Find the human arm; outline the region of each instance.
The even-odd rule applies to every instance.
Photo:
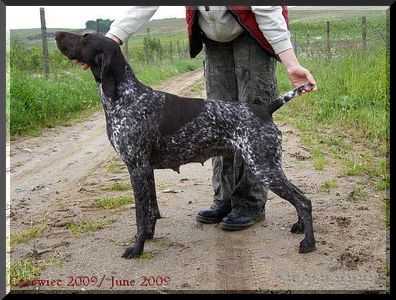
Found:
[[[132,6],[119,18],[116,19],[111,25],[109,30],[105,36],[112,39],[116,42],[121,45],[128,37],[138,31],[143,25],[147,23],[157,10],[158,10],[159,6]],[[73,61],[80,64],[83,70],[87,70],[90,66],[86,64]]]
[[[143,25],[147,23],[157,10],[158,10],[159,6],[132,6],[119,18],[118,18],[112,23],[110,28],[106,35],[106,36],[118,41],[119,44],[128,39],[128,37],[138,31]]]
[[[271,45],[275,52],[279,57],[282,63],[286,68],[288,75],[290,81],[294,87],[301,85],[308,82],[315,85],[314,91],[316,88],[316,82],[310,71],[303,67],[299,62],[296,56],[291,42],[290,35],[285,19],[282,14],[282,6],[251,6],[253,12],[254,12],[257,23],[264,36]]]

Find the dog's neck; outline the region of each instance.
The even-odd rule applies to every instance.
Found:
[[[135,75],[131,67],[128,63],[125,63],[124,70],[124,80],[120,81],[117,87],[117,90],[119,97],[124,98],[134,98],[144,94],[151,93],[153,90],[149,87],[140,82]],[[136,96],[134,97],[129,97],[131,96]]]
[[[137,79],[130,65],[125,61],[124,65],[120,67],[124,69],[123,74],[118,80],[117,85],[117,98],[113,99],[106,97],[102,92],[102,101],[105,106],[105,108],[109,108],[113,106],[121,103],[126,104],[125,102],[131,103],[135,101],[141,100],[142,97],[150,95],[153,91],[151,88],[145,85]]]

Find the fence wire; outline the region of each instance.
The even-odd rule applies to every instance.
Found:
[[[343,19],[327,21],[309,22],[295,22],[290,25],[290,29],[293,45],[298,56],[303,57],[323,57],[333,58],[357,51],[380,47],[387,48],[387,35],[386,18],[381,16],[377,17],[352,17],[348,19]]]

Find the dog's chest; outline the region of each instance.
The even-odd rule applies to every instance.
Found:
[[[128,120],[127,116],[127,112],[120,109],[114,108],[110,110],[105,110],[106,120],[106,124],[107,134],[110,142],[117,153],[120,153],[120,149],[122,137],[128,133],[133,131],[133,123],[130,119]]]
[[[105,113],[107,134],[110,142],[117,153],[121,155],[122,158],[132,157],[138,149],[135,149],[147,143],[150,139],[150,135],[154,133],[156,129],[154,125],[159,125],[155,122],[156,116],[156,107],[154,99],[149,102],[152,105],[147,105],[147,102],[144,97],[137,97],[125,99],[118,99],[117,104],[102,95],[102,102]]]

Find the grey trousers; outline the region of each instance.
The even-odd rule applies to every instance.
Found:
[[[204,38],[205,57],[204,66],[206,82],[207,99],[237,101],[260,104],[269,101],[277,96],[277,85],[275,73],[276,60],[265,52],[247,33],[243,33],[233,41],[226,43],[220,43]],[[263,187],[250,172],[245,165],[240,153],[236,152],[228,156],[216,157],[212,159],[213,171],[212,183],[214,191],[214,206],[230,207],[243,215],[252,216],[264,211],[268,190]]]

